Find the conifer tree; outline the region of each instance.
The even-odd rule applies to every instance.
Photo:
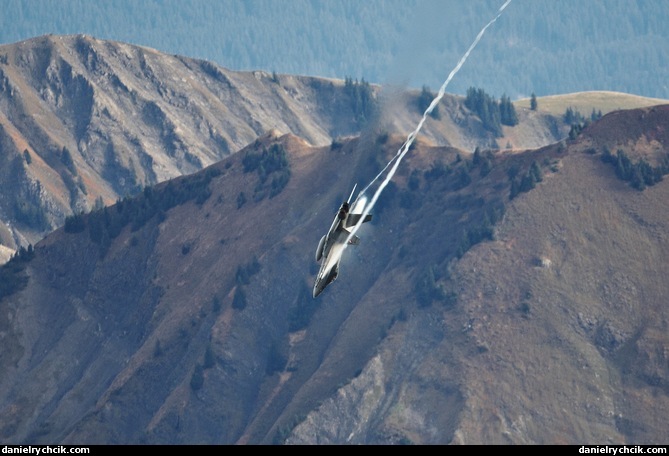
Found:
[[[509,126],[514,126],[518,124],[518,119],[517,114],[513,105],[509,97],[503,95],[500,101],[500,108],[501,124]]]

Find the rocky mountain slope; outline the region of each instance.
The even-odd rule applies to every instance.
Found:
[[[422,111],[417,108],[418,91],[386,89],[351,81],[351,86],[340,80],[251,72],[232,72],[206,61],[159,53],[153,49],[81,36],[44,36],[0,48],[0,244],[12,249],[34,243],[64,222],[65,217],[113,202],[162,181],[199,170],[239,150],[273,128],[294,134],[317,146],[328,145],[340,136],[356,135],[366,128],[406,134],[414,128]],[[481,125],[480,119],[463,106],[461,97],[447,96],[442,105],[440,120],[430,118],[424,130],[424,138],[472,152],[476,146],[488,146],[495,140]],[[519,126],[508,129],[509,138],[497,138],[500,147],[526,148],[543,146],[565,137],[569,130],[560,119],[545,113],[522,111]]]
[[[415,311],[407,321],[394,325],[358,377],[341,387],[289,432],[288,443],[366,442],[583,444],[592,441],[614,443],[666,443],[669,383],[666,293],[667,254],[667,181],[638,192],[616,177],[612,166],[602,163],[600,152],[606,148],[623,151],[635,161],[649,156],[649,144],[667,160],[667,139],[664,127],[669,106],[656,109],[618,112],[589,127],[574,143],[553,146],[532,153],[538,161],[559,160],[536,188],[513,199],[495,231],[495,240],[474,246],[457,263],[439,265],[445,285],[458,295],[455,307],[432,306],[427,312]],[[404,296],[388,279],[385,302],[366,295],[370,308],[400,299],[405,302],[415,299],[415,295]]]
[[[465,159],[456,148],[417,144],[374,209],[374,221],[359,232],[362,244],[346,251],[339,279],[317,299],[311,298],[315,246],[354,182],[366,183],[400,147],[402,136],[373,133],[319,147],[293,135],[271,132],[232,156],[196,174],[162,183],[111,207],[76,217],[4,267],[0,305],[0,437],[7,443],[485,443],[666,443],[669,382],[666,290],[669,185],[663,179],[640,191],[617,176],[619,166],[642,170],[641,159],[665,173],[669,106],[610,113],[581,132],[577,139],[529,151],[484,152]]]

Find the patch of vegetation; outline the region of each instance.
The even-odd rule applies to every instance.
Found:
[[[275,143],[268,149],[263,147],[262,152],[249,152],[244,156],[242,161],[245,173],[257,171],[261,181],[264,182],[270,173],[289,167],[289,163],[287,158],[285,149],[281,144]]]
[[[261,266],[256,256],[248,263],[244,265],[238,266],[236,273],[236,280],[237,284],[242,285],[249,285],[251,277],[259,272],[261,268]]]
[[[155,346],[154,344],[153,357],[156,358],[162,356],[163,352],[163,350],[159,339],[156,339]]]
[[[507,175],[510,181],[511,180],[512,180],[519,174],[520,170],[520,164],[516,162],[515,161],[507,170]]]
[[[378,106],[369,83],[363,79],[359,82],[350,77],[345,77],[344,93],[348,96],[350,104],[356,123],[362,127],[371,121],[378,114]]]
[[[568,107],[563,115],[564,122],[568,125],[583,124],[586,120],[584,116],[576,109],[571,107]]]
[[[533,294],[531,290],[527,290],[523,295],[520,303],[517,308],[517,309],[521,314],[524,319],[530,317],[531,307],[530,303],[533,297]]]
[[[204,381],[204,375],[203,371],[204,371],[203,367],[199,364],[197,364],[192,374],[190,382],[190,386],[193,391],[198,391],[203,387]]]
[[[75,177],[78,173],[70,152],[68,148],[64,146],[62,150],[60,155],[60,159],[63,164],[70,172]]]
[[[437,278],[435,273],[436,267],[434,266],[428,266],[422,273],[415,284],[414,289],[419,307],[430,307],[434,301],[441,301],[445,299],[446,295],[441,286],[437,282]]]
[[[50,228],[50,224],[45,210],[39,202],[39,200],[37,200],[20,192],[16,197],[14,201],[14,216],[17,221],[18,222],[39,230],[43,231]],[[38,186],[40,186],[38,181]]]
[[[333,138],[330,146],[330,150],[333,151],[341,149],[343,146],[343,142],[341,139],[337,138]]]
[[[322,301],[314,302],[311,295],[309,288],[303,283],[293,304],[288,311],[288,316],[289,332],[295,332],[307,327],[313,315],[318,308],[317,303]]]
[[[438,286],[435,279],[434,269],[431,265],[420,276],[414,287],[418,303],[420,307],[427,307],[431,305],[434,299],[439,299],[443,294],[442,288]]]
[[[462,189],[468,186],[472,181],[469,171],[468,166],[459,166],[453,176],[451,182],[451,187],[453,191],[457,191]]]
[[[232,308],[236,310],[243,310],[247,304],[247,300],[246,295],[241,285],[235,290],[235,295],[234,295],[232,304]]]
[[[569,139],[572,140],[576,139],[587,125],[588,123],[586,122],[584,123],[576,123],[571,125],[570,130],[568,136]]]
[[[218,295],[215,295],[212,299],[212,311],[217,314],[218,313],[220,312],[221,308],[221,300]]]
[[[590,120],[593,122],[602,118],[603,115],[601,109],[596,111],[594,107],[593,108],[590,116]]]
[[[260,201],[268,194],[270,199],[279,194],[283,190],[290,180],[291,172],[290,165],[285,148],[280,143],[274,143],[268,148],[263,147],[262,151],[258,152],[248,152],[244,157],[242,161],[245,173],[253,172],[257,172],[259,178],[259,182],[254,191],[254,201]],[[271,182],[268,182],[270,176],[272,176]]]
[[[414,191],[415,191],[419,190],[420,186],[420,182],[419,171],[415,169],[411,173],[408,180],[408,186],[409,190]]]
[[[127,197],[122,200],[117,201],[116,205],[95,210],[88,214],[75,214],[66,218],[64,229],[66,233],[77,233],[88,229],[90,239],[101,247],[101,255],[105,254],[112,240],[118,236],[124,227],[130,224],[132,231],[137,231],[156,215],[160,220],[164,220],[165,212],[174,207],[193,200],[200,206],[210,197],[212,191],[208,188],[211,180],[222,173],[217,169],[209,168],[203,172],[184,179],[176,179],[168,183],[165,187],[158,191],[150,187],[146,187],[141,194],[134,197]]]
[[[591,123],[601,118],[602,114],[601,110],[597,111],[593,108],[592,112],[589,118],[585,118],[578,110],[571,107],[568,107],[563,115],[563,119],[566,124],[570,125],[570,130],[568,136],[570,140],[574,140],[582,131],[586,127]]]
[[[473,246],[481,242],[494,239],[494,225],[503,217],[505,210],[504,206],[500,202],[500,204],[487,208],[484,212],[481,222],[464,231],[462,238],[456,250],[456,257],[460,258]]]
[[[669,174],[669,154],[665,153],[657,166],[653,166],[643,158],[633,162],[623,150],[618,149],[615,157],[606,146],[600,159],[605,163],[609,163],[614,166],[617,178],[630,183],[633,188],[642,191],[648,186],[654,185],[662,180],[665,175]]]
[[[511,177],[511,186],[509,199],[512,200],[521,193],[527,192],[534,188],[538,182],[543,181],[543,173],[539,164],[535,161],[533,161],[531,166],[521,178],[517,177],[518,170],[513,171],[514,177]],[[509,173],[510,177],[512,173],[510,168]]]
[[[428,86],[424,85],[419,96],[417,100],[417,107],[420,114],[424,114],[435,98],[435,94],[431,92]],[[440,120],[441,116],[439,111],[439,107],[437,104],[429,114],[432,118],[436,120]]]
[[[432,182],[444,177],[448,176],[452,171],[451,166],[447,165],[440,161],[435,161],[432,165],[430,169],[424,172],[424,177],[427,182]]]
[[[29,278],[25,271],[27,264],[34,256],[34,250],[31,243],[26,250],[25,246],[20,248],[5,265],[0,266],[0,299],[13,294],[25,288],[27,285]]]
[[[518,309],[521,313],[524,318],[528,317],[530,313],[530,306],[529,302],[525,301],[523,301],[518,307]]]
[[[489,95],[483,89],[471,87],[467,91],[465,102],[465,106],[476,114],[481,120],[484,127],[496,137],[503,137],[502,125],[513,126],[518,125],[518,118],[515,109],[508,96],[504,95],[499,102]]]
[[[494,156],[491,151],[487,151],[484,153],[481,152],[480,148],[477,147],[474,152],[472,162],[473,167],[480,167],[480,176],[484,177],[488,175],[492,169],[494,164]]]
[[[499,102],[500,116],[502,125],[511,126],[516,126],[519,122],[515,108],[510,99],[510,97],[503,95]]]
[[[380,132],[376,139],[376,144],[379,145],[383,145],[387,143],[389,138],[389,133],[386,131]]]
[[[276,372],[279,372],[283,371],[287,363],[287,359],[280,350],[280,346],[277,342],[273,342],[270,347],[265,370],[266,375],[271,375]]]
[[[64,231],[67,233],[78,233],[84,231],[86,227],[86,224],[84,218],[84,214],[75,214],[66,217],[64,227]]]
[[[538,107],[537,99],[535,94],[536,93],[532,92],[530,102],[530,108],[532,111],[536,111]]]
[[[240,192],[237,198],[237,207],[238,209],[242,207],[246,202],[247,200],[246,196],[244,192]]]
[[[80,186],[78,184],[75,180],[72,174],[66,172],[62,172],[60,176],[62,180],[69,192],[70,207],[75,207],[77,201],[79,197]],[[82,187],[83,185],[83,181],[81,181]]]
[[[204,370],[212,368],[215,366],[215,356],[211,347],[211,344],[208,344],[206,348],[202,365]]]

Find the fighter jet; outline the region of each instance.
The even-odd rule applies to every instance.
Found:
[[[321,262],[320,269],[317,275],[313,291],[313,298],[317,297],[325,288],[328,285],[337,279],[339,272],[339,265],[343,251],[348,243],[350,245],[359,245],[360,239],[355,235],[351,235],[350,228],[354,227],[360,220],[363,214],[359,213],[352,213],[352,209],[357,209],[358,199],[351,205],[351,200],[355,192],[357,185],[356,183],[347,201],[342,203],[327,234],[321,238],[316,251],[315,258],[317,262]],[[369,222],[372,218],[371,214],[367,214],[362,222],[363,223]]]

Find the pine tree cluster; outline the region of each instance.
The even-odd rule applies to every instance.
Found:
[[[510,200],[515,198],[520,193],[528,192],[534,188],[537,183],[543,181],[543,173],[539,164],[534,160],[531,166],[523,176],[519,178],[517,175],[513,176],[509,176],[511,179]]]
[[[495,137],[503,137],[502,125],[510,126],[514,126],[518,124],[518,118],[514,107],[509,98],[505,95],[498,101],[486,93],[483,89],[471,87],[467,91],[465,102],[465,106],[476,114],[481,120],[485,128],[489,131],[493,133]]]
[[[31,243],[28,248],[20,247],[19,249],[6,264],[0,266],[0,299],[10,295],[23,289],[27,285],[29,278],[25,270],[27,264],[34,256],[34,250]]]
[[[424,85],[419,96],[417,100],[417,106],[418,110],[421,115],[427,110],[436,96],[434,93],[432,93],[428,86]],[[434,120],[441,120],[441,115],[437,104],[429,114]]]
[[[117,237],[125,226],[131,224],[132,231],[137,231],[155,216],[164,218],[167,210],[193,199],[198,205],[202,205],[211,195],[209,184],[212,179],[222,173],[219,169],[210,168],[205,171],[185,179],[176,179],[170,182],[161,190],[157,191],[150,187],[146,187],[141,194],[134,197],[127,197],[122,200],[117,201],[116,205],[95,210],[88,214],[81,213],[69,216],[65,219],[64,231],[68,233],[78,233],[88,229],[90,239],[101,247],[100,254],[104,256],[113,239]]]
[[[268,195],[270,199],[279,194],[289,182],[291,174],[290,165],[285,148],[280,143],[276,143],[267,148],[264,147],[260,152],[248,152],[244,157],[242,161],[245,173],[256,171],[259,177],[259,181],[254,191],[254,201],[260,201]],[[267,182],[270,175],[274,176],[268,186]]]
[[[378,111],[377,103],[370,85],[364,78],[359,82],[350,77],[346,77],[345,80],[344,92],[349,98],[354,117],[359,126],[363,126],[373,119]]]
[[[669,174],[669,154],[665,154],[657,166],[652,166],[649,162],[642,158],[634,164],[624,151],[619,148],[614,156],[606,146],[600,159],[605,163],[609,163],[614,166],[617,178],[630,183],[633,188],[642,191],[648,186],[654,185],[662,180],[664,175]]]

